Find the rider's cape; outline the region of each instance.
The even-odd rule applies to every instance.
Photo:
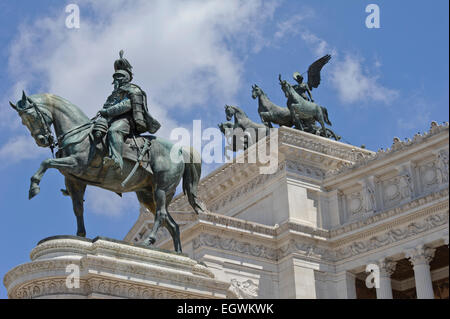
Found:
[[[137,84],[128,83],[118,88],[123,91],[124,91],[125,95],[130,99],[132,107],[132,115],[135,125],[135,129],[137,133],[141,134],[147,132],[152,134],[156,133],[161,126],[159,122],[148,113],[147,102],[147,98],[146,94]]]

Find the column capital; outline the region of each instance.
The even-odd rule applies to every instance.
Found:
[[[406,259],[407,257],[413,266],[414,266],[422,264],[429,264],[433,258],[435,253],[436,249],[423,245],[418,246],[418,247],[407,250],[405,253]]]
[[[380,269],[380,275],[386,277],[390,277],[395,271],[397,263],[393,260],[389,258],[385,258],[378,261],[378,265]]]

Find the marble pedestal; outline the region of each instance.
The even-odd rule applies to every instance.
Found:
[[[182,299],[191,298],[218,298],[235,297],[233,292],[229,290],[230,284],[216,279],[211,271],[204,265],[184,255],[162,250],[149,248],[111,239],[98,237],[92,240],[73,236],[58,236],[42,240],[30,253],[31,261],[13,268],[4,276],[4,284],[7,289],[9,298],[146,298]]]

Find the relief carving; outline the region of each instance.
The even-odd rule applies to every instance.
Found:
[[[258,296],[259,287],[251,280],[249,279],[245,281],[241,282],[234,278],[231,281],[230,291],[235,294],[238,298],[239,299],[256,299]]]

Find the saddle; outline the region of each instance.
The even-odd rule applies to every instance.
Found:
[[[64,151],[68,146],[80,143],[89,138],[90,144],[88,161],[88,165],[95,168],[103,168],[103,158],[108,155],[107,137],[106,133],[107,129],[103,131],[101,135],[96,136],[94,131],[98,129],[95,122],[90,122],[73,130],[57,138],[60,142],[59,149],[56,154],[57,159],[58,158],[64,157]],[[126,137],[123,144],[122,155],[123,159],[135,162],[140,161],[140,166],[152,174],[152,170],[150,166],[150,153],[147,146],[147,150],[144,154],[142,152],[147,142],[149,146],[156,137],[148,135],[131,135]]]

